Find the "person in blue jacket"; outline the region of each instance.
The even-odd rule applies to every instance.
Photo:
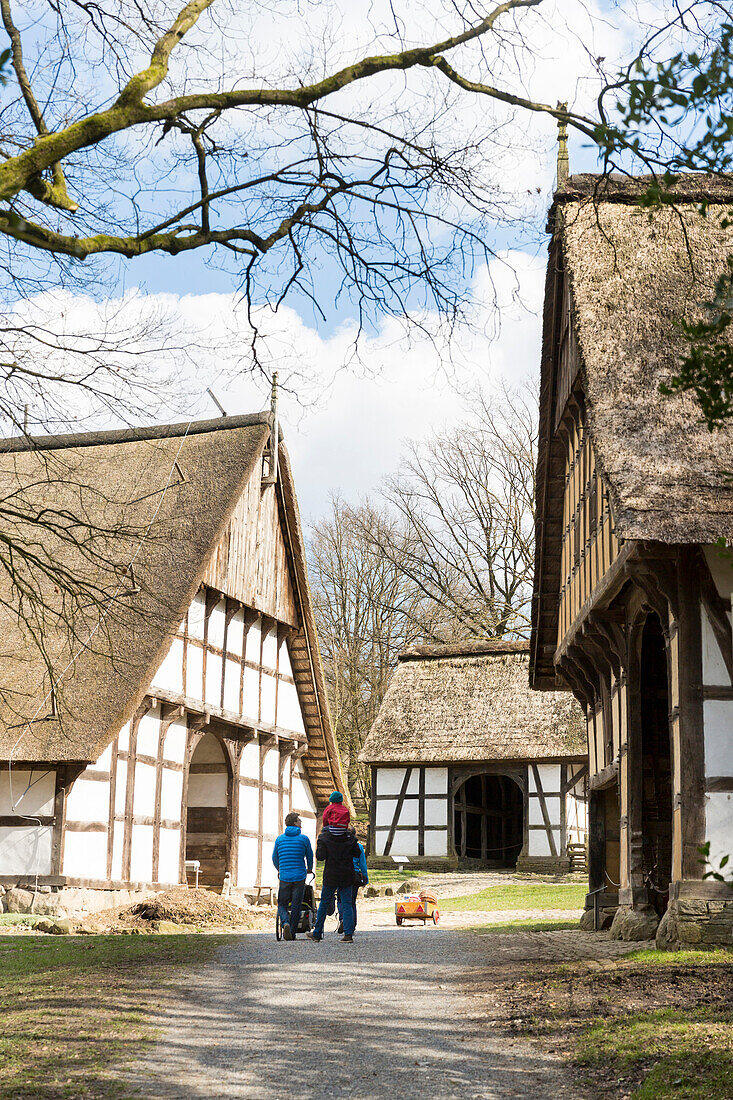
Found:
[[[297,813],[291,812],[285,818],[285,832],[276,838],[271,859],[279,875],[278,911],[285,940],[294,940],[298,929],[305,886],[306,877],[313,869],[314,857],[310,839],[301,832],[301,819]]]
[[[354,917],[354,927],[356,930],[357,918],[357,897],[360,887],[368,884],[368,872],[365,853],[363,846],[357,841],[359,855],[353,857],[354,876],[353,897],[352,902]],[[339,905],[339,920],[338,933],[343,933],[343,921],[341,911],[341,907]],[[351,827],[346,831],[355,837],[355,830]]]

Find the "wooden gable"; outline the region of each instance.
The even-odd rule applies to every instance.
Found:
[[[275,485],[262,485],[262,462],[256,464],[206,568],[203,583],[239,601],[245,605],[295,629],[299,626],[291,558],[283,532],[282,516]]]

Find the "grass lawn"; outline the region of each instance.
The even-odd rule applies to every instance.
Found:
[[[575,966],[543,967],[516,982],[508,994],[510,1014],[521,1032],[539,1037],[553,1050],[561,1050],[573,1066],[580,1092],[597,1100],[729,1100],[733,1095],[733,951],[720,950],[708,952],[690,951],[669,953],[645,950],[634,953],[607,970],[579,972]]]
[[[150,1014],[165,1005],[167,985],[177,967],[195,964],[207,958],[224,937],[214,936],[176,935],[72,937],[0,936],[0,1100],[62,1100],[124,1100],[117,1074],[121,1063],[136,1057],[154,1037]]]
[[[544,884],[529,883],[518,885],[502,885],[488,888],[476,894],[442,899],[440,903],[441,911],[482,910],[480,911],[543,909],[583,909],[587,889],[587,884]]]
[[[471,926],[459,930],[480,934],[503,933],[515,933],[531,931],[545,931],[572,930],[578,928],[578,918],[560,919],[555,921],[532,918],[522,918],[517,920]]]

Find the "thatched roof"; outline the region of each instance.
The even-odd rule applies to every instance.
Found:
[[[378,715],[359,758],[369,764],[406,763],[466,763],[480,761],[580,758],[586,754],[585,729],[581,710],[569,692],[536,694],[528,687],[528,642],[486,642],[449,646],[419,646],[402,653]]]
[[[720,221],[733,205],[733,177],[686,176],[674,187],[675,205],[650,212],[637,204],[650,178],[571,176],[551,207],[548,229],[552,230],[545,299],[538,476],[537,568],[533,614],[533,683],[553,684],[551,655],[556,643],[563,466],[562,444],[557,440],[555,403],[562,321],[558,311],[561,281],[568,276],[572,327],[577,343],[580,384],[584,393],[587,421],[596,458],[611,498],[617,534],[625,540],[656,541],[669,544],[706,543],[733,534],[733,426],[711,434],[703,422],[700,406],[691,394],[663,396],[658,387],[672,377],[688,347],[675,323],[680,319],[700,319],[733,250],[733,228],[725,228]],[[707,218],[698,213],[701,201],[709,203]]]
[[[692,395],[662,396],[658,385],[669,380],[688,348],[675,323],[679,318],[696,319],[703,315],[702,302],[709,300],[733,250],[733,228],[720,225],[733,201],[733,182],[701,180],[680,182],[678,205],[651,213],[632,204],[639,190],[618,179],[610,202],[602,190],[598,198],[563,199],[561,241],[570,284],[591,437],[614,503],[619,536],[673,543],[712,542],[721,535],[733,536],[733,427],[711,434],[702,421],[699,405]],[[703,219],[696,205],[703,197],[714,204]]]
[[[0,494],[5,502],[4,531],[36,550],[39,559],[62,564],[100,592],[101,604],[64,609],[53,578],[21,571],[43,595],[48,610],[35,632],[42,635],[47,661],[60,678],[58,717],[49,716],[50,706],[43,703],[50,685],[49,673],[33,639],[33,606],[19,615],[21,594],[10,582],[6,568],[0,575],[0,759],[89,762],[95,759],[138,706],[206,571],[206,566],[269,439],[271,415],[257,414],[178,425],[38,439],[31,443],[17,439],[0,441]],[[309,693],[316,698],[309,708],[308,731],[326,772],[329,789],[342,777],[326,703],[309,595],[301,529],[287,452],[281,444],[279,492],[302,622],[296,634],[309,653]],[[105,595],[120,591],[124,592],[98,628]],[[16,506],[19,517],[11,532],[8,505]],[[81,550],[68,538],[69,529],[81,534]],[[42,513],[49,521],[45,529],[37,524]],[[83,526],[69,525],[69,518],[82,520]],[[134,557],[132,576],[125,568]]]

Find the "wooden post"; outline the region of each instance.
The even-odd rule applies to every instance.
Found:
[[[702,635],[700,605],[700,577],[695,548],[680,548],[678,575],[678,694],[679,698],[678,745],[673,747],[678,751],[679,769],[673,759],[673,776],[679,774],[679,790],[674,791],[674,803],[679,805],[679,813],[674,813],[673,820],[680,825],[675,827],[673,837],[673,878],[700,880],[704,871],[697,848],[705,841],[705,756],[702,690]]]
[[[418,824],[418,856],[423,857],[425,853],[424,849],[425,845],[425,766],[420,766],[418,770],[419,776]]]

